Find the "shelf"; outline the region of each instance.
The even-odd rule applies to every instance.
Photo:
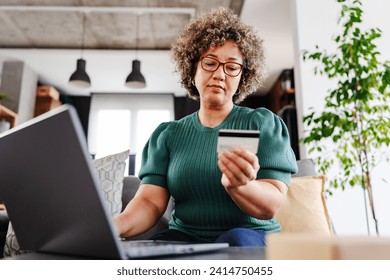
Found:
[[[6,107],[0,104],[0,119],[4,119],[9,122],[11,123],[11,128],[17,125],[17,119],[18,115],[17,114]]]

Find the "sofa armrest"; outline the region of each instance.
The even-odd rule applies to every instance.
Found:
[[[122,199],[122,212],[133,197],[134,197],[138,189],[140,184],[140,180],[138,177],[134,176],[125,176],[123,180]]]
[[[297,173],[292,175],[292,177],[315,176],[317,174],[315,170],[315,164],[313,160],[311,159],[303,159],[301,160],[297,160],[298,171]]]
[[[157,224],[150,229],[144,233],[135,237],[128,239],[133,240],[143,240],[148,239],[156,234],[168,229],[169,222],[171,213],[173,209],[174,205],[172,197],[171,198],[167,208],[165,212]],[[140,185],[140,179],[135,176],[126,176],[123,181],[122,200],[122,212],[127,205],[134,196]]]

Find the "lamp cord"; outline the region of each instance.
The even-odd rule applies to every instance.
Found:
[[[82,30],[82,41],[81,56],[83,58],[84,49],[85,41],[85,30],[86,16],[84,11],[83,14],[83,23],[82,27],[83,25]]]
[[[136,21],[136,59],[138,59],[138,40],[139,32],[138,28],[139,24],[139,15],[137,12]]]

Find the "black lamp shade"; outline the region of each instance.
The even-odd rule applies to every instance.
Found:
[[[140,61],[136,59],[132,61],[132,71],[128,76],[125,83],[126,86],[132,88],[142,88],[146,87],[146,82],[144,76],[141,74],[140,69]]]
[[[83,59],[78,59],[77,62],[77,66],[76,70],[71,76],[69,80],[69,83],[81,87],[86,87],[84,88],[90,87],[91,83],[90,79],[88,75],[85,70],[86,65],[86,61]]]

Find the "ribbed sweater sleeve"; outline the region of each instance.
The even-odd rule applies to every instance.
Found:
[[[153,184],[158,186],[167,188],[167,173],[169,162],[169,155],[168,144],[170,140],[171,133],[175,126],[175,122],[166,122],[159,125],[155,130],[150,137],[143,150],[142,157],[142,167],[139,174],[139,178],[141,179],[141,184]]]
[[[276,115],[267,109],[261,108],[253,111],[251,119],[252,129],[261,130],[258,155],[260,165],[260,169],[257,176],[258,179],[271,178],[283,181],[288,185],[290,184],[291,174],[297,172],[296,159],[291,147],[288,130],[284,122]]]

